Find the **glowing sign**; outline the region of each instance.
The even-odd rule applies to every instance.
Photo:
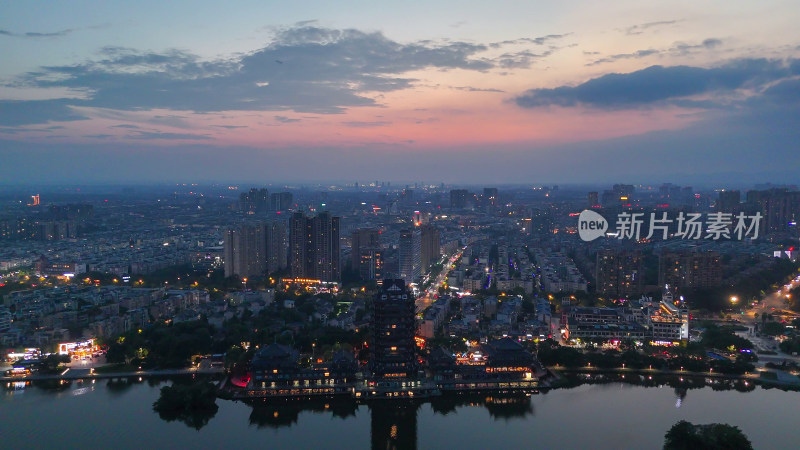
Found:
[[[59,351],[57,352],[62,355],[69,355],[79,353],[90,353],[95,351],[99,349],[99,347],[95,345],[95,339],[94,338],[84,341],[64,343],[60,343],[58,347]]]

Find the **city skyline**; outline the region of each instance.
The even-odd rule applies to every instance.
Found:
[[[10,20],[0,24],[0,52],[5,58],[0,74],[0,183],[149,183],[232,180],[298,182],[364,179],[430,179],[453,183],[601,183],[621,179],[630,182],[729,183],[794,182],[796,143],[800,135],[800,34],[795,25],[800,14],[790,2],[776,1],[757,5],[710,2],[644,7],[634,2],[616,2],[612,5],[505,2],[491,7],[448,2],[431,4],[363,4],[351,9],[317,2],[288,6],[241,3],[232,9],[209,2],[178,4],[50,4],[45,8],[22,4],[3,5],[0,10]]]

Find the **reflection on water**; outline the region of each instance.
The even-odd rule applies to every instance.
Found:
[[[72,391],[72,395],[74,396],[81,395],[91,392],[93,389],[93,387],[81,387],[83,388],[79,388]]]
[[[439,397],[435,397],[430,400],[431,408],[435,413],[445,415],[455,412],[457,408],[466,407],[483,407],[487,409],[491,417],[495,419],[502,419],[521,418],[533,413],[533,408],[529,396],[525,394],[513,395],[492,394],[480,395],[462,395],[446,394]]]
[[[417,418],[420,407],[427,402],[435,413],[442,415],[453,413],[459,408],[470,407],[484,407],[495,420],[509,420],[534,414],[530,396],[523,394],[516,395],[480,394],[463,395],[446,394],[426,400],[374,400],[367,403],[366,407],[370,415],[370,441],[373,449],[404,449],[417,447]],[[252,401],[248,403],[252,408],[249,418],[249,423],[259,428],[274,428],[290,427],[298,423],[302,413],[330,414],[333,418],[345,419],[356,416],[360,406],[356,400],[348,398],[331,399],[286,400]]]
[[[40,380],[38,381],[32,381],[33,385],[43,390],[59,392],[69,390],[73,382],[66,380]]]
[[[621,383],[638,386],[651,387],[657,387],[668,386],[674,389],[676,399],[675,408],[681,408],[685,401],[689,390],[710,387],[716,391],[724,391],[735,390],[741,392],[749,392],[756,389],[757,384],[743,379],[731,379],[695,376],[628,374],[627,378],[623,375],[613,373],[603,374],[569,373],[563,375],[561,388],[572,388],[586,384],[598,384]],[[771,388],[768,384],[765,389]]]
[[[614,373],[600,374],[564,373],[560,381],[559,388],[572,388],[584,385],[618,383],[626,385],[649,387],[656,387],[669,386],[676,390],[676,395],[683,400],[687,395],[678,393],[677,389],[686,390],[699,389],[708,387],[716,391],[724,391],[735,390],[741,392],[749,392],[756,389],[756,383],[742,379],[731,379],[697,376],[687,376],[634,374],[622,375]],[[764,385],[765,390],[771,385]]]
[[[370,429],[371,445],[372,449],[384,449],[388,450],[401,449],[412,449],[417,447],[417,415],[421,402],[412,400],[377,400],[369,404],[371,423]]]
[[[676,403],[676,408],[680,408],[682,404],[684,399],[686,398],[688,391],[686,388],[675,388],[674,390],[677,398]]]
[[[161,419],[168,422],[179,421],[192,428],[199,430],[208,424],[211,419],[215,416],[218,410],[218,406],[214,408],[188,411],[159,411],[157,413]]]
[[[417,448],[417,416],[422,405],[429,404],[434,414],[444,416],[455,413],[458,409],[474,407],[484,408],[494,420],[506,421],[526,418],[535,414],[530,395],[522,394],[479,394],[459,395],[446,393],[441,396],[423,400],[373,400],[366,405],[370,415],[370,441],[373,449]],[[732,390],[747,392],[756,389],[755,384],[747,381],[700,377],[659,375],[643,375],[629,374],[624,378],[618,374],[574,374],[564,374],[560,388],[569,389],[588,384],[620,384],[630,386],[669,387],[673,389],[678,409],[685,401],[690,390],[710,387],[715,390]],[[303,413],[329,414],[333,417],[343,419],[356,416],[359,406],[358,401],[347,398],[330,399],[249,401],[252,408],[249,419],[251,424],[259,428],[278,428],[295,426]]]
[[[260,428],[278,428],[291,426],[297,422],[301,412],[328,413],[335,417],[343,419],[356,415],[358,405],[355,400],[345,399],[326,400],[321,398],[299,401],[275,401],[268,403],[256,401],[251,403],[252,409],[249,419],[250,424]]]
[[[250,426],[256,440],[261,431],[272,430],[277,447],[288,446],[311,426],[316,433],[335,434],[337,430],[362,430],[365,439],[360,445],[380,449],[430,447],[432,443],[431,428],[447,423],[438,446],[453,439],[452,432],[466,437],[473,425],[464,425],[462,418],[476,420],[474,427],[484,427],[488,430],[518,430],[513,434],[503,437],[500,441],[519,444],[525,431],[541,426],[553,429],[552,416],[538,413],[533,405],[559,410],[555,399],[565,399],[571,412],[592,407],[592,399],[600,397],[626,399],[640,398],[634,388],[666,388],[668,397],[661,397],[662,405],[675,412],[675,407],[682,408],[680,415],[701,411],[713,411],[712,401],[691,402],[690,394],[707,398],[709,389],[747,392],[756,389],[756,383],[740,380],[714,379],[708,377],[682,377],[629,373],[624,380],[618,374],[564,374],[557,389],[537,395],[484,393],[467,395],[447,393],[430,399],[357,401],[348,397],[331,399],[285,400],[270,399],[239,402],[217,399],[219,410],[174,415],[152,412],[151,406],[158,389],[147,389],[163,383],[182,382],[159,379],[138,381],[138,377],[78,382],[38,381],[27,383],[5,383],[7,400],[28,411],[27,415],[52,413],[67,414],[78,405],[131,405],[133,409],[124,410],[125,420],[140,421],[143,417],[158,418],[166,422],[181,422],[181,426],[158,429],[159,436],[178,436],[184,431],[202,430],[205,440],[219,433],[220,427],[231,428],[229,421],[234,410],[244,414],[242,427]],[[584,388],[574,391],[578,396],[568,394],[575,388],[587,385],[599,385],[589,392]],[[660,438],[664,432],[659,425],[650,428]],[[608,396],[602,393],[616,389],[628,390]],[[52,403],[36,404],[42,399],[51,397]],[[34,396],[14,394],[31,390]],[[59,401],[69,399],[82,399],[79,403]],[[761,400],[743,400],[760,405]],[[489,422],[497,422],[497,428],[493,428]],[[706,394],[699,394],[698,389],[705,389]],[[572,445],[579,445],[582,441],[576,440]],[[24,421],[14,426],[26,426]],[[662,409],[662,415],[670,414]]]
[[[152,408],[157,411],[160,418],[168,422],[178,421],[198,431],[209,423],[218,411],[215,383],[208,380],[194,382],[194,377],[190,380],[184,378],[178,379],[170,386],[160,387],[160,395],[157,401],[153,403]],[[148,383],[152,386],[157,385],[157,383]]]
[[[109,393],[114,394],[121,394],[129,390],[135,383],[127,379],[122,378],[117,380],[111,379],[106,383]]]

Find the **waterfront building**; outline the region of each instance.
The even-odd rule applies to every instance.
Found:
[[[657,342],[668,342],[685,341],[689,339],[689,311],[685,302],[681,296],[678,301],[674,300],[673,290],[670,285],[665,285],[661,301],[657,303],[648,298],[643,298],[640,302],[650,324],[648,324],[652,331],[652,339]]]
[[[357,364],[352,354],[342,351],[335,353],[329,361],[321,363],[313,363],[309,366],[300,366],[299,361],[299,352],[288,346],[277,344],[270,344],[256,352],[250,364],[250,379],[247,385],[247,397],[332,395],[352,392]]]
[[[565,339],[585,339],[594,338],[608,340],[637,339],[645,339],[650,337],[650,330],[634,320],[632,312],[624,308],[596,307],[568,307],[563,309],[561,321],[561,333]]]

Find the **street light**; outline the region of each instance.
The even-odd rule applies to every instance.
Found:
[[[736,296],[731,296],[730,299],[731,303],[734,304],[738,302],[738,297]]]

